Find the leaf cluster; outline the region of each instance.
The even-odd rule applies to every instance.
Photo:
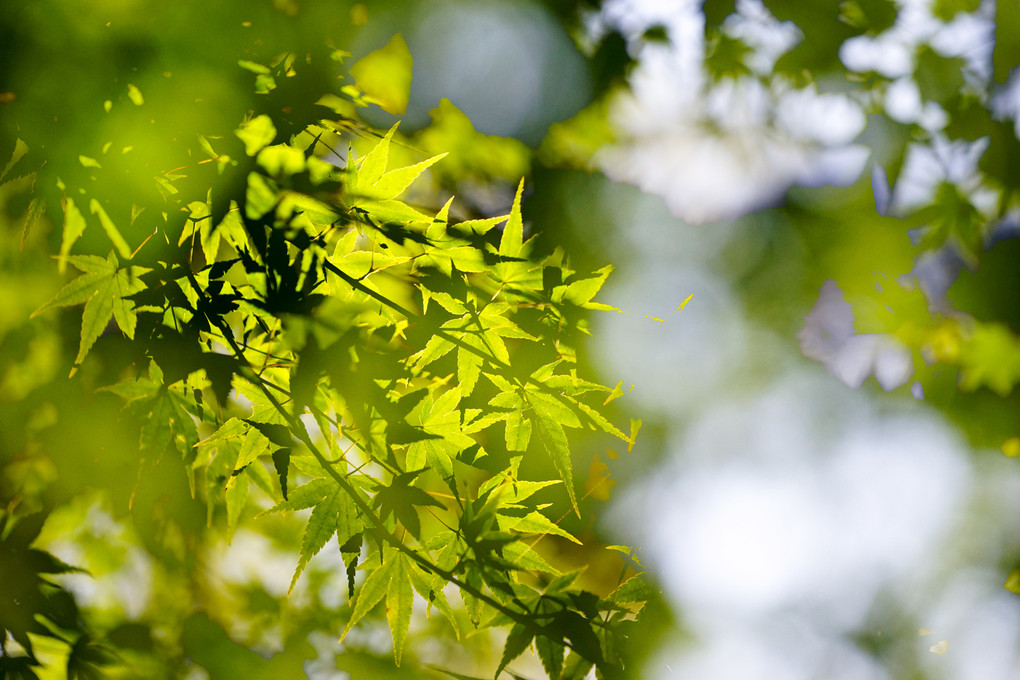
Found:
[[[551,678],[581,678],[594,666],[600,677],[623,677],[621,637],[644,601],[633,577],[604,598],[577,587],[578,572],[562,572],[543,556],[540,541],[581,543],[550,511],[549,492],[561,488],[568,511],[580,516],[583,498],[576,493],[571,431],[588,430],[634,443],[600,412],[618,392],[577,375],[575,350],[588,310],[607,308],[593,300],[611,270],[583,273],[570,270],[563,252],[539,253],[522,216],[523,180],[507,215],[457,222],[450,216],[453,199],[431,211],[401,198],[442,155],[390,169],[397,129],[377,135],[356,120],[357,87],[313,101],[290,86],[306,65],[295,55],[283,55],[270,63],[242,62],[267,100],[266,112],[252,111],[230,135],[198,137],[190,166],[157,174],[157,204],[133,206],[127,221],[81,186],[62,186],[63,233],[58,264],[81,271],[34,314],[83,305],[79,346],[72,376],[109,337],[127,338],[118,381],[107,386],[143,424],[138,434],[140,477],[166,455],[179,455],[194,496],[207,502],[209,522],[223,521],[231,533],[261,505],[266,516],[307,511],[292,590],[313,558],[335,540],[337,578],[345,579],[352,602],[344,634],[384,604],[397,664],[402,661],[416,599],[441,612],[456,636],[467,633],[459,602],[471,628],[505,626],[510,631],[496,675],[532,644]],[[363,156],[334,160],[352,131],[377,140]],[[556,478],[529,480],[521,472],[522,459],[545,458]],[[108,252],[74,253],[98,221]],[[107,179],[101,161],[81,160],[98,187]],[[270,106],[287,92],[301,98],[284,106]],[[152,232],[138,239],[143,213]]]

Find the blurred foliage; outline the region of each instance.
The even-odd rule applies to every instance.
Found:
[[[850,143],[864,146],[870,155],[861,175],[847,187],[795,185],[828,182],[811,176],[791,179],[771,206],[742,218],[740,236],[727,245],[723,256],[749,315],[762,325],[802,339],[804,351],[852,385],[860,384],[850,373],[877,378],[870,384],[908,399],[920,398],[946,415],[968,436],[979,460],[1000,448],[1007,456],[1017,456],[1020,370],[1020,290],[1018,283],[1020,144],[1020,6],[1016,2],[936,1],[932,3],[902,3],[889,0],[743,1],[708,0],[703,6],[704,29],[701,47],[675,45],[674,58],[697,50],[696,65],[680,73],[700,84],[692,89],[700,102],[736,90],[767,95],[751,101],[765,109],[758,119],[748,115],[757,129],[719,127],[725,112],[676,123],[681,140],[702,134],[755,149],[755,141],[803,134],[795,126],[776,133],[785,97],[806,92],[838,93],[867,117],[867,127]],[[925,677],[914,660],[898,655],[891,644],[870,650],[892,677]],[[1015,553],[999,563],[1007,589],[1018,593]],[[655,176],[645,184],[666,198],[686,187]],[[640,22],[634,20],[628,46],[642,68]],[[631,86],[649,88],[663,62],[649,59],[649,68]],[[664,136],[671,130],[648,115],[633,125]],[[798,148],[810,155],[823,145],[807,143]],[[819,296],[822,289],[837,292],[837,300]],[[782,30],[794,38],[780,50]],[[631,140],[619,134],[617,142],[624,151]],[[809,351],[805,335],[817,342]],[[637,159],[645,147],[635,144]],[[677,76],[677,87],[689,84]]]
[[[923,6],[886,0],[813,0],[809,2],[708,0],[702,8],[703,34],[699,45],[673,43],[669,58],[677,60],[676,86],[696,91],[697,101],[741,102],[749,111],[737,111],[733,128],[721,120],[730,112],[712,109],[675,123],[685,143],[698,134],[717,140],[720,154],[746,146],[765,155],[783,135],[811,139],[795,149],[807,156],[825,147],[809,131],[776,125],[796,96],[837,94],[866,116],[867,126],[852,142],[871,154],[858,180],[843,188],[795,186],[826,179],[791,178],[792,188],[773,201],[779,204],[746,216],[750,238],[727,245],[727,259],[744,263],[734,272],[749,315],[791,336],[799,332],[825,281],[833,281],[851,307],[856,335],[880,335],[911,358],[912,372],[899,385],[944,410],[980,446],[996,447],[1017,433],[1016,422],[1020,324],[1017,320],[1016,251],[1020,228],[1018,195],[1020,146],[1020,75],[1020,11],[1016,2],[939,1]],[[630,97],[632,69],[644,67],[643,52],[661,42],[671,15],[648,7],[642,17],[609,14],[600,28],[602,45],[622,35],[626,54],[633,55],[622,78],[587,109],[603,123],[625,121],[636,105]],[[624,150],[611,157],[618,163],[638,134],[669,136],[670,124],[646,110],[631,132],[585,136]],[[668,199],[687,187],[662,176],[669,169],[649,167],[635,182]],[[581,114],[549,135],[547,144],[569,149],[569,130],[596,129]],[[655,50],[642,85],[672,77]],[[573,159],[572,167],[612,169],[596,150]],[[917,92],[916,105],[902,106],[903,93]],[[647,147],[636,144],[635,163],[647,158]],[[708,151],[690,146],[692,158]],[[743,91],[747,100],[726,98]],[[855,56],[870,48],[869,60]]]
[[[613,485],[610,466],[596,455],[613,437],[631,447],[637,426],[619,430],[602,413],[618,391],[585,380],[576,354],[609,268],[578,272],[553,238],[536,239],[525,225],[521,198],[536,155],[519,141],[480,134],[452,103],[443,100],[423,130],[378,132],[361,119],[367,109],[399,114],[406,110],[413,58],[400,36],[355,62],[345,49],[375,13],[403,11],[405,3],[196,3],[162,6],[105,2],[80,8],[62,0],[4,9],[1,90],[0,263],[0,579],[9,585],[0,600],[2,678],[285,677],[342,671],[379,678],[501,671],[529,648],[550,677],[620,677],[629,653],[625,634],[648,595],[634,564],[600,544],[586,518]],[[555,4],[568,30],[579,30],[578,5]],[[618,67],[592,61],[594,74]]]

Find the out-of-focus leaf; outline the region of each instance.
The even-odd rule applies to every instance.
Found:
[[[365,94],[368,101],[378,104],[382,109],[394,115],[401,115],[405,113],[408,103],[412,76],[413,58],[401,35],[397,34],[383,47],[368,54],[353,65],[350,70],[358,89]]]

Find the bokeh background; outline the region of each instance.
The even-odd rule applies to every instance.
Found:
[[[0,132],[6,159],[19,139],[47,158],[38,182],[81,176],[85,158],[129,157],[139,182],[117,190],[143,192],[144,169],[186,153],[165,141],[233,127],[254,106],[249,73],[236,64],[331,43],[357,60],[401,34],[414,60],[410,99],[400,130],[422,150],[447,150],[459,170],[436,180],[437,191],[456,191],[471,215],[506,212],[519,174],[529,175],[524,217],[546,243],[562,245],[576,268],[616,267],[600,299],[622,311],[594,315],[587,369],[625,391],[616,415],[644,421],[633,452],[583,450],[574,466],[607,465],[615,483],[588,532],[605,542],[640,546],[637,556],[658,594],[646,610],[634,677],[754,680],[1007,680],[1020,669],[1020,584],[1011,573],[1020,565],[1020,444],[1014,384],[1020,375],[1016,187],[1020,10],[1013,1],[700,2],[696,0],[331,2],[179,2],[38,0],[0,10]],[[28,319],[60,286],[48,257],[59,249],[60,228],[41,218],[25,235],[26,187],[14,183],[0,197],[4,223],[0,275],[0,448],[5,500],[17,489],[39,489],[57,509],[39,540],[57,555],[92,572],[62,578],[81,603],[101,619],[146,622],[154,611],[182,607],[188,656],[176,671],[191,677],[415,677],[390,667],[385,627],[359,632],[338,649],[333,635],[317,631],[316,608],[338,607],[345,590],[322,563],[284,606],[294,541],[284,524],[220,541],[204,556],[200,583],[189,583],[170,565],[190,559],[152,514],[127,511],[135,474],[117,403],[91,394],[87,375],[62,381],[77,341],[73,318]],[[187,529],[205,522],[204,508],[149,500]],[[180,595],[196,588],[227,615],[191,617]],[[31,454],[40,449],[81,474],[60,480]],[[420,658],[444,658],[423,627]],[[386,128],[397,118],[373,106],[364,118]],[[137,645],[170,644],[152,627]],[[467,641],[480,657],[493,652],[488,645]]]

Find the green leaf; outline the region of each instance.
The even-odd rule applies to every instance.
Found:
[[[171,422],[174,416],[174,408],[168,394],[164,391],[152,400],[147,413],[147,418],[140,432],[139,444],[143,455],[154,457],[161,455],[171,440],[172,434]]]
[[[535,640],[536,649],[544,669],[550,678],[559,678],[563,668],[565,648],[563,644],[543,635],[539,635]]]
[[[58,269],[61,274],[65,271],[71,247],[83,235],[86,225],[85,220],[72,199],[68,197],[64,203],[64,215],[63,230],[58,263]]]
[[[521,178],[514,200],[511,211],[503,230],[499,247],[499,255],[506,257],[517,258],[521,254],[523,238],[523,222],[521,212],[521,201],[524,183]]]
[[[414,593],[409,574],[411,567],[407,557],[402,554],[398,554],[392,559],[393,573],[388,586],[386,597],[387,618],[393,641],[395,663],[398,667],[401,661],[404,644],[408,633],[413,605]]]
[[[962,370],[959,387],[964,391],[973,391],[982,386],[987,387],[1002,397],[1009,395],[1020,380],[1020,338],[1003,324],[993,323],[982,323],[975,326],[971,336],[961,345],[958,361]]]
[[[227,420],[213,433],[206,438],[200,441],[196,446],[208,446],[244,435],[250,428],[248,424],[237,418],[232,417]]]
[[[257,163],[265,169],[271,176],[284,175],[293,175],[302,172],[306,166],[305,154],[300,150],[285,144],[277,144],[260,149],[257,154]]]
[[[501,530],[510,531],[526,534],[548,534],[560,536],[581,546],[581,541],[554,523],[538,511],[534,511],[522,518],[512,517],[504,515],[498,515],[498,522]]]
[[[995,3],[996,7],[995,25],[998,36],[1009,36],[1013,39],[996,39],[993,52],[994,79],[997,84],[1005,84],[1020,62],[1020,41],[1014,38],[1020,34],[1020,3],[1003,0]]]
[[[259,516],[278,512],[300,510],[313,507],[322,501],[331,491],[335,485],[332,481],[322,478],[316,478],[303,485],[291,490],[286,500],[263,512]]]
[[[311,558],[315,556],[325,545],[337,530],[337,524],[341,509],[341,500],[340,496],[343,492],[339,488],[334,486],[328,494],[319,502],[314,507],[302,536],[298,565],[293,576],[288,592],[292,591],[300,575]]]
[[[484,361],[483,357],[477,352],[471,351],[464,347],[459,347],[457,357],[457,367],[458,383],[461,390],[465,396],[470,395],[476,384],[482,368]]]
[[[438,335],[433,335],[428,341],[423,349],[419,352],[411,356],[408,360],[413,371],[419,371],[429,364],[445,355],[454,348],[454,344],[446,338]]]
[[[610,265],[598,270],[593,276],[579,279],[563,287],[561,292],[558,288],[554,293],[553,298],[555,302],[559,298],[566,302],[579,306],[586,306],[601,288],[614,268]]]
[[[97,271],[76,278],[67,284],[50,300],[31,314],[31,318],[34,318],[42,313],[54,308],[66,306],[72,306],[86,303],[95,293],[99,284],[110,276],[109,273]]]
[[[598,428],[621,439],[622,441],[629,442],[629,438],[599,412],[593,408],[579,401],[576,404],[593,422]]]
[[[380,141],[362,159],[357,170],[355,189],[356,193],[360,195],[364,193],[382,177],[387,165],[390,142],[400,122],[392,126]]]
[[[578,516],[580,515],[573,483],[572,464],[568,441],[563,429],[559,422],[553,418],[540,413],[534,421],[537,434],[567,490],[573,508]]]
[[[236,63],[242,68],[256,74],[268,75],[272,72],[270,68],[262,64],[248,60],[240,60]]]
[[[247,503],[249,487],[249,479],[246,473],[242,473],[229,478],[224,496],[227,514],[228,541],[232,538],[237,527],[242,512]]]
[[[588,675],[594,665],[594,662],[585,658],[576,652],[572,650],[568,653],[564,663],[563,670],[559,680],[584,680]]]
[[[120,328],[129,339],[133,339],[136,325],[136,314],[133,301],[126,298],[142,290],[144,286],[134,273],[134,269],[119,269],[115,255],[111,252],[106,260],[93,256],[72,256],[65,259],[86,273],[64,286],[50,301],[32,313],[33,317],[52,308],[85,303],[79,351],[74,366],[79,366],[97,339],[105,330],[110,320],[114,318]]]
[[[112,385],[99,388],[97,391],[114,393],[123,399],[128,403],[144,398],[151,398],[155,397],[159,386],[154,382],[145,378],[139,378],[135,379],[128,379]]]
[[[507,416],[505,431],[505,435],[507,450],[513,452],[519,451],[522,452],[526,451],[529,443],[532,430],[531,420],[524,418],[520,410],[513,410]]]
[[[504,546],[502,550],[504,559],[511,563],[520,569],[546,573],[559,576],[560,572],[549,564],[527,544],[521,541],[515,541]]]
[[[429,167],[443,158],[447,154],[440,154],[414,165],[401,168],[388,172],[381,177],[369,187],[360,187],[366,197],[381,200],[393,199],[401,194]]]
[[[144,98],[138,87],[130,83],[127,85],[128,95],[131,102],[136,106],[140,106],[144,104]]]
[[[460,639],[460,631],[456,616],[443,590],[446,581],[438,575],[430,575],[425,573],[420,566],[411,562],[411,567],[407,573],[415,590],[430,606],[434,606],[441,612],[451,625],[457,638]]]
[[[270,441],[264,434],[255,428],[250,428],[244,438],[237,459],[234,465],[234,475],[252,463],[261,455],[268,452]]]
[[[110,292],[112,279],[105,279],[97,289],[95,294],[86,302],[82,319],[80,343],[78,353],[74,361],[75,366],[79,366],[82,362],[94,343],[105,330],[114,312],[114,300]]]
[[[533,633],[531,629],[519,623],[515,623],[511,629],[506,640],[500,663],[494,676],[497,680],[500,674],[507,665],[522,654],[529,646],[533,638]]]
[[[93,198],[90,202],[90,211],[93,215],[97,215],[101,224],[118,253],[125,259],[130,259],[132,255],[132,251],[100,203]]]
[[[245,145],[245,151],[248,156],[254,156],[262,149],[272,143],[277,135],[277,131],[269,115],[261,114],[235,130],[235,134]]]
[[[365,580],[358,594],[352,614],[340,637],[341,642],[353,627],[378,603],[387,595],[394,571],[393,566],[394,560],[379,565]]]
[[[449,211],[453,201],[452,196],[444,205],[436,215],[426,232],[425,237],[431,241],[436,241],[443,238],[446,235],[449,222]]]
[[[405,114],[408,103],[412,76],[413,59],[402,36],[398,33],[392,37],[386,46],[370,53],[355,63],[350,69],[350,74],[354,77],[357,88],[366,95],[366,100],[377,104],[384,110],[394,115]]]
[[[574,411],[563,402],[567,401],[576,404],[577,402],[567,397],[549,394],[539,390],[527,390],[528,398],[539,417],[554,420],[563,426],[576,428],[580,426],[580,420]]]
[[[9,161],[0,174],[0,181],[3,181],[7,176],[11,169],[15,167],[28,151],[29,149],[28,145],[21,139],[17,137],[15,144],[15,148]]]
[[[629,578],[617,587],[609,597],[614,602],[621,604],[641,604],[647,601],[652,594],[648,585],[638,574]]]
[[[943,21],[948,22],[954,19],[957,14],[964,13],[974,12],[980,4],[980,0],[935,0],[932,10],[932,14]]]
[[[435,666],[427,666],[435,671],[443,674],[455,680],[484,680],[475,676],[469,676]]]

